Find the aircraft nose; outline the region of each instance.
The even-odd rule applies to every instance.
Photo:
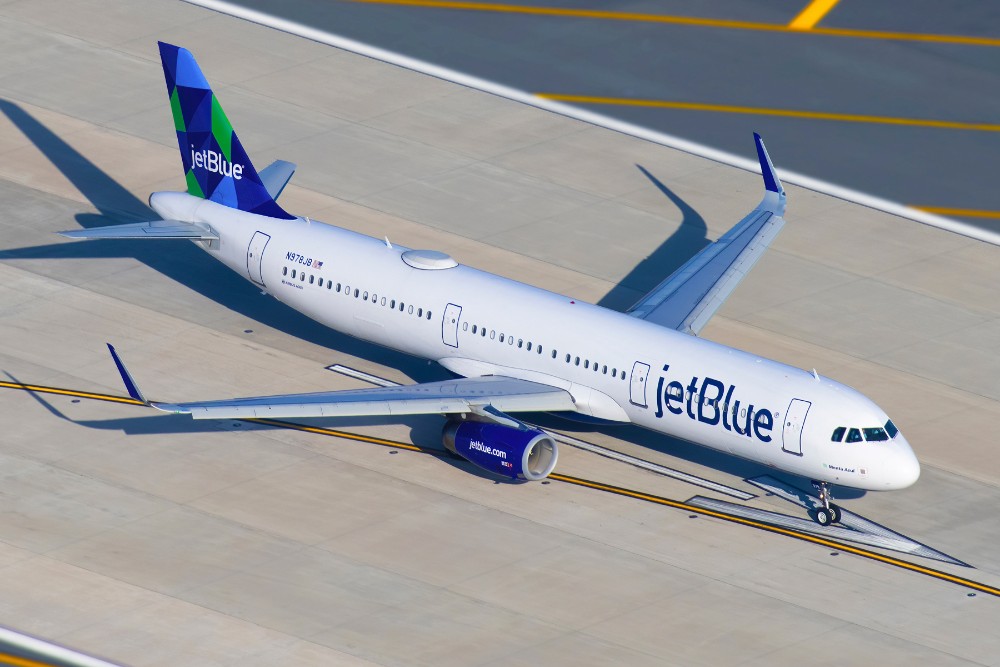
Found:
[[[897,448],[891,462],[891,489],[901,489],[906,488],[914,484],[920,476],[920,463],[908,443],[901,436],[897,436],[899,441],[895,443]]]

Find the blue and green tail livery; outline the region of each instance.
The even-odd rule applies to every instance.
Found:
[[[274,218],[294,219],[276,203],[263,184],[224,112],[192,54],[188,50],[159,41],[159,48],[189,194],[207,199],[232,208]]]

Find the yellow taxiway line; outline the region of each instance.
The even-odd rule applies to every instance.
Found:
[[[919,206],[910,206],[912,208],[929,213],[945,216],[956,217],[980,218],[991,219],[1000,219],[1000,211],[992,210],[967,209],[957,208]]]
[[[901,559],[803,532],[692,505],[684,502],[613,485],[559,473],[554,473],[549,476],[551,480],[622,496],[711,517],[808,542],[890,565],[991,595],[1000,597],[1000,589],[986,584]],[[439,456],[447,456],[442,450],[427,448],[391,440],[331,429],[269,419],[246,419],[240,420],[278,428],[291,429],[316,434]],[[145,405],[140,402],[126,397],[60,388],[12,382],[0,382],[0,387],[32,392],[53,394],[136,405]]]
[[[838,4],[839,0],[813,0],[788,24],[788,28],[796,30],[811,30]]]
[[[548,93],[535,93],[537,97],[549,100],[576,104],[611,105],[741,114],[758,115],[834,121],[959,130],[993,132],[1000,132],[1000,124],[967,122],[857,114],[849,114],[747,106],[714,104],[635,98],[626,98]]]
[[[1000,38],[951,35],[816,27],[806,31],[786,25],[706,18],[628,12],[505,4],[488,2],[468,2],[460,0],[350,0],[358,3],[502,13],[641,22],[740,30],[792,33],[868,39],[923,42],[995,47],[1000,46]]]

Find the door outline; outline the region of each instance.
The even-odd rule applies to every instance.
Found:
[[[783,419],[782,444],[783,451],[798,456],[803,456],[801,438],[804,425],[811,407],[811,402],[800,399],[793,398],[790,403]]]
[[[461,318],[462,307],[452,303],[448,303],[445,309],[442,321],[442,341],[445,345],[458,348],[458,329]]]
[[[262,268],[261,264],[263,255],[267,245],[272,237],[260,231],[256,231],[251,240],[247,252],[247,263],[248,275],[252,281],[263,286],[265,285],[262,274]]]
[[[634,405],[644,408],[648,407],[646,397],[646,388],[650,367],[649,365],[642,362],[636,361],[633,366],[630,379],[630,402]]]

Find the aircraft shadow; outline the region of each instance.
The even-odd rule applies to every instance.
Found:
[[[636,164],[639,171],[657,187],[682,213],[682,221],[677,230],[649,255],[640,262],[597,303],[601,306],[623,311],[632,306],[637,299],[636,294],[645,294],[650,291],[709,243],[707,236],[707,226],[703,217],[681,198],[641,165]]]
[[[273,298],[262,296],[260,290],[187,241],[138,241],[105,240],[62,242],[0,251],[0,259],[88,259],[133,258],[183,286],[247,318],[306,341],[357,357],[398,368],[419,383],[449,378],[444,370],[421,359],[356,339],[323,326]],[[100,213],[80,213],[74,217],[82,228],[155,219],[157,215],[143,202],[18,105],[0,98],[0,110],[92,204]]]

